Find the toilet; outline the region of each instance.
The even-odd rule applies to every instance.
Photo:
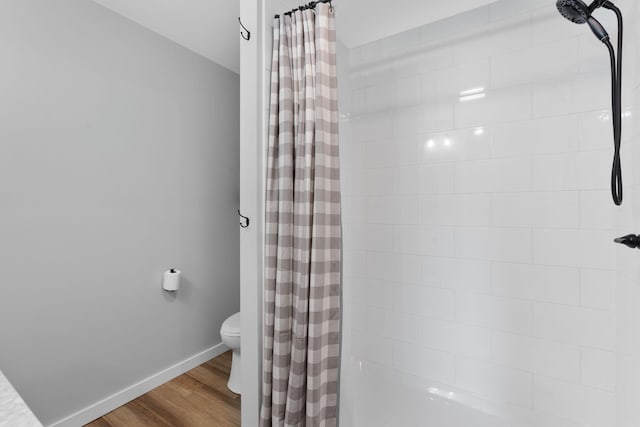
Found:
[[[240,346],[240,313],[238,312],[225,320],[220,329],[220,333],[223,344],[232,350],[232,361],[231,370],[227,386],[233,392],[237,394],[241,394],[241,369]]]

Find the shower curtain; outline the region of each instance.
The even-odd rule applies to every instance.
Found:
[[[269,139],[266,194],[266,265],[264,289],[264,347],[261,426],[333,426],[337,424],[341,273],[341,218],[338,145],[338,116],[334,9],[326,3],[320,3],[313,9],[297,10],[274,20]]]

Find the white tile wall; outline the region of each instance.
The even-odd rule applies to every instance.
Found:
[[[414,376],[497,402],[518,406],[529,419],[562,418],[569,426],[615,426],[616,352],[616,252],[612,242],[620,217],[610,200],[611,133],[609,111],[609,79],[606,52],[585,26],[572,25],[558,15],[553,3],[545,0],[513,0],[501,2],[403,34],[351,50],[349,81],[351,106],[349,128],[348,154],[343,159],[343,177],[347,184],[345,237],[349,242],[345,256],[355,276],[345,280],[353,289],[354,356]],[[556,421],[532,425],[557,426]]]

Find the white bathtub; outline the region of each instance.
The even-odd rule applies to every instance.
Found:
[[[527,408],[513,406],[489,401],[478,396],[461,394],[452,387],[431,383],[426,380],[402,374],[372,364],[356,361],[351,364],[350,369],[343,372],[341,390],[341,410],[340,423],[341,427],[587,427]]]

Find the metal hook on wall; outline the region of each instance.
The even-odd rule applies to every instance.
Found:
[[[245,32],[241,31],[241,37],[245,40],[249,41],[251,37],[251,32],[242,24],[241,19],[239,16],[238,20],[240,24],[240,25],[244,31]]]
[[[240,227],[243,228],[248,228],[250,223],[250,219],[240,213],[240,210],[238,210],[238,213],[241,219],[240,223]]]

